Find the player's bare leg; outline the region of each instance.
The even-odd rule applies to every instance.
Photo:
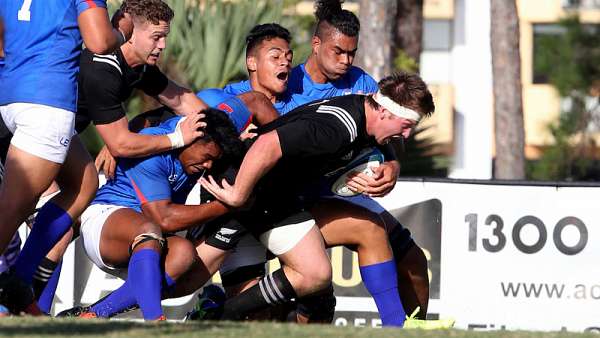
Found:
[[[4,252],[7,246],[17,229],[34,210],[36,204],[40,196],[50,185],[60,170],[61,164],[46,160],[30,154],[12,145],[10,145],[5,166],[4,178],[0,187],[0,210],[2,210],[2,216],[0,219],[0,252]]]
[[[324,200],[311,211],[319,225],[324,238],[328,246],[345,245],[355,247],[358,252],[360,270],[364,285],[375,300],[384,326],[402,326],[406,316],[398,290],[396,264],[393,258],[393,254],[388,242],[387,232],[381,219],[371,212],[365,209],[340,200]]]

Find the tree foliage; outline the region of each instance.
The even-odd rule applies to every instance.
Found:
[[[597,25],[586,25],[581,23],[578,17],[574,16],[559,22],[563,33],[537,37],[535,56],[535,73],[544,74],[550,83],[556,87],[563,101],[563,108],[558,122],[548,126],[555,143],[545,150],[540,160],[530,165],[529,174],[531,178],[545,180],[578,180],[597,179],[596,156],[596,144],[591,134],[600,130],[598,99],[600,91],[600,30]]]

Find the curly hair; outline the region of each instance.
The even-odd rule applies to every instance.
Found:
[[[243,156],[245,149],[242,142],[239,138],[239,134],[228,115],[222,111],[214,108],[208,108],[200,112],[205,115],[203,120],[207,125],[202,130],[204,131],[204,135],[198,138],[194,143],[198,141],[211,142],[215,142],[223,151],[222,159],[231,162],[237,162]]]
[[[418,75],[405,72],[397,72],[380,80],[378,84],[380,92],[402,106],[415,110],[424,116],[429,116],[434,113],[435,107],[432,95],[424,81]],[[370,97],[368,97],[368,103],[376,109],[380,106]]]
[[[355,14],[347,10],[342,9],[343,0],[315,0],[315,16],[317,20],[317,24],[315,32],[315,35],[320,38],[324,37],[325,32],[329,26],[334,28],[345,35],[350,37],[354,37],[358,35],[360,30],[360,22]]]
[[[143,18],[147,21],[155,25],[159,24],[159,21],[170,22],[174,16],[174,12],[166,3],[161,0],[124,0],[120,8],[122,12],[130,14],[134,17]]]
[[[284,40],[289,43],[291,42],[291,34],[287,29],[280,25],[276,23],[268,23],[262,24],[253,27],[246,37],[246,56],[251,55],[254,51],[256,47],[260,45],[264,40],[270,40],[274,38],[280,38]]]

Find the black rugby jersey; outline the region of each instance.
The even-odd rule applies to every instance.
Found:
[[[130,96],[134,89],[139,89],[150,96],[157,96],[168,86],[168,79],[157,66],[143,65],[133,68],[129,67],[119,47],[114,53],[106,55],[96,55],[86,49],[81,53],[79,80],[78,78],[78,106],[76,120],[76,131],[81,132],[91,121],[95,124],[106,124],[116,121],[125,116],[125,111],[123,105]]]

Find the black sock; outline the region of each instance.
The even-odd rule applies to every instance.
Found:
[[[261,310],[269,306],[274,306],[279,304],[288,302],[296,298],[296,294],[292,286],[285,275],[282,268],[260,279],[259,283],[240,294],[226,301],[222,318],[226,320],[236,320],[243,319],[248,315],[256,311]]]
[[[330,283],[328,287],[315,293],[297,299],[297,312],[310,320],[308,322],[331,323],[333,320],[335,311],[336,301],[334,293],[333,285]]]
[[[45,257],[41,261],[34,274],[32,281],[32,285],[36,299],[38,299],[44,290],[48,282],[54,271],[58,265],[58,262],[55,262]]]

